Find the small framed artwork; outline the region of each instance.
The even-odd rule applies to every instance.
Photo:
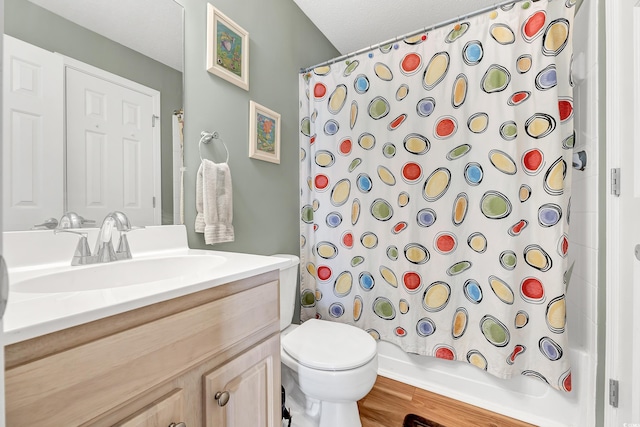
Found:
[[[246,90],[249,90],[249,33],[244,30],[212,5],[207,3],[207,71],[220,77]]]
[[[276,163],[280,164],[280,114],[277,113],[253,101],[250,101],[250,118],[249,141],[249,157],[265,161]]]

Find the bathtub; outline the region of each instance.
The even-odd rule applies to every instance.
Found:
[[[593,396],[589,396],[588,390],[595,390],[595,372],[590,372],[589,366],[593,366],[586,352],[578,350],[569,350],[572,366],[572,393],[563,393],[553,389],[539,380],[524,376],[506,380],[495,377],[471,365],[405,353],[402,349],[391,343],[379,341],[378,346],[379,367],[378,374],[385,377],[442,395],[523,421],[544,427],[577,426],[583,427],[594,425]]]

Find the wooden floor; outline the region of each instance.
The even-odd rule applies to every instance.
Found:
[[[532,427],[533,425],[507,417],[464,403],[383,377],[379,376],[371,392],[358,402],[362,427],[402,427],[404,418],[408,414],[415,414],[447,427]]]

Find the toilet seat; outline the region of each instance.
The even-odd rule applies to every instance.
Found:
[[[370,362],[376,356],[377,348],[375,340],[366,332],[358,328],[348,325],[334,322],[310,319],[282,338],[282,349],[300,364],[312,369],[334,371],[343,371],[357,368]]]

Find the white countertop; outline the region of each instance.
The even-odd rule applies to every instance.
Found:
[[[211,257],[211,268],[204,272],[190,272],[183,278],[162,280],[146,283],[110,288],[64,292],[16,292],[23,280],[73,269],[91,269],[92,266],[71,267],[70,262],[78,237],[71,235],[53,235],[53,231],[44,231],[4,233],[3,240],[9,273],[10,284],[9,301],[4,318],[4,345],[8,345],[152,304],[168,300],[238,280],[279,269],[289,264],[289,259],[240,253],[188,249],[184,226],[160,226],[129,233],[129,243],[135,261],[160,257],[165,258],[189,256]],[[126,263],[132,261],[117,261],[114,263]]]

